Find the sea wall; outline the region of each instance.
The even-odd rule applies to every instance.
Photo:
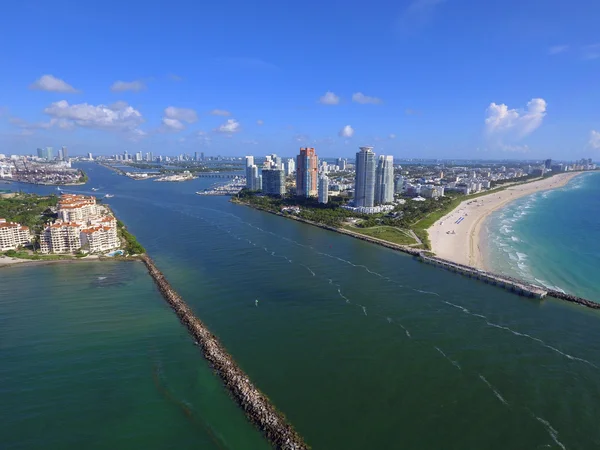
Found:
[[[549,290],[548,295],[552,297],[574,303],[594,309],[600,309],[600,303],[595,302],[576,296],[562,292],[554,290]]]
[[[252,384],[248,377],[235,362],[218,340],[194,314],[184,301],[173,289],[162,273],[148,256],[144,255],[141,258],[165,299],[198,343],[204,354],[233,397],[244,411],[246,415],[253,424],[263,432],[275,449],[298,450],[310,449],[300,436],[286,420],[284,416],[271,404],[267,397]]]

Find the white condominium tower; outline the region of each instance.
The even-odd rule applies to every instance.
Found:
[[[375,172],[376,166],[375,157],[375,153],[372,151],[373,147],[360,147],[360,152],[356,153],[356,168],[354,202],[355,207],[374,207],[375,187]]]
[[[388,156],[380,155],[376,171],[375,194],[375,204],[385,204],[393,202],[394,198],[394,179],[393,156],[389,155]]]

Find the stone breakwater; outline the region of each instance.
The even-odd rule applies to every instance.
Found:
[[[144,255],[140,258],[145,264],[161,293],[202,349],[203,353],[250,421],[262,431],[274,448],[288,450],[304,450],[310,448],[276,408],[270,402],[267,397],[252,384],[248,377],[237,365],[218,340],[194,314],[184,301],[173,289],[162,273],[148,256]]]
[[[548,295],[558,299],[564,300],[594,309],[600,309],[600,303],[595,302],[579,297],[559,291],[553,290],[548,291]]]

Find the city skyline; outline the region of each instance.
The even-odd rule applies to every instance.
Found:
[[[260,152],[284,154],[281,148],[314,147],[325,157],[350,156],[358,145],[369,145],[394,158],[483,159],[537,159],[546,157],[567,160],[600,155],[600,119],[595,108],[600,96],[593,88],[600,56],[594,21],[600,11],[598,3],[585,2],[574,9],[530,0],[502,7],[437,0],[408,0],[392,6],[387,1],[341,10],[334,2],[295,4],[284,11],[264,1],[250,9],[242,2],[225,5],[176,1],[171,8],[150,8],[142,21],[132,12],[146,4],[132,2],[129,9],[115,16],[116,2],[108,1],[90,13],[87,6],[58,0],[51,9],[36,9],[18,3],[7,5],[3,31],[17,38],[25,33],[21,24],[28,23],[26,39],[6,39],[2,45],[3,59],[10,70],[0,73],[0,153],[27,154],[39,147],[68,147],[72,153],[102,155],[139,151],[174,155],[199,151],[227,156]],[[101,28],[109,17],[122,32],[98,41],[87,30]],[[298,34],[296,29],[307,22],[317,32]],[[354,32],[363,23],[375,24],[368,34]],[[196,42],[216,42],[198,52]],[[33,39],[40,44],[31,48],[23,43]],[[148,58],[144,48],[153,48],[153,58]],[[68,20],[69,30],[55,26]],[[73,46],[72,33],[79,38]],[[230,24],[225,34],[222,23]],[[165,31],[156,35],[158,25]],[[520,29],[518,35],[507,30]]]

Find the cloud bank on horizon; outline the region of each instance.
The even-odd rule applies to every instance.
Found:
[[[295,154],[298,144],[315,146],[321,156],[352,155],[358,146],[385,142],[385,151],[400,157],[466,158],[481,157],[555,158],[572,159],[600,154],[600,118],[594,113],[600,94],[586,87],[594,85],[600,59],[600,45],[587,30],[594,30],[600,4],[589,4],[569,12],[549,4],[544,16],[534,17],[535,27],[523,27],[522,36],[492,37],[475,24],[485,22],[495,29],[518,25],[521,18],[514,7],[492,12],[482,4],[464,5],[453,0],[404,0],[396,6],[377,0],[366,8],[349,8],[333,25],[322,12],[336,8],[331,0],[292,5],[286,11],[270,8],[265,0],[258,1],[251,25],[244,15],[231,15],[242,0],[225,5],[216,4],[205,10],[197,3],[185,0],[176,11],[150,12],[144,22],[118,16],[122,35],[95,41],[85,30],[102,24],[101,16],[119,5],[115,0],[108,0],[90,16],[86,26],[71,19],[78,40],[72,49],[63,34],[52,32],[51,24],[74,17],[78,13],[49,10],[40,18],[20,4],[10,4],[5,12],[13,18],[5,31],[17,33],[19,21],[28,20],[30,37],[42,44],[35,50],[16,39],[7,44],[6,68],[0,77],[0,153],[30,153],[40,146],[71,146],[74,152],[117,153],[126,148],[175,154],[190,152],[200,145],[217,154],[242,154],[260,149],[264,153]],[[209,19],[204,27],[196,27],[199,16]],[[297,33],[308,20],[311,33]],[[200,49],[196,43],[210,41],[214,46]],[[370,24],[365,34],[357,24]],[[155,30],[159,23],[165,28],[158,36]],[[515,7],[523,4],[514,0],[506,0]],[[151,58],[142,49],[154,49]],[[226,21],[230,32],[221,33]]]

